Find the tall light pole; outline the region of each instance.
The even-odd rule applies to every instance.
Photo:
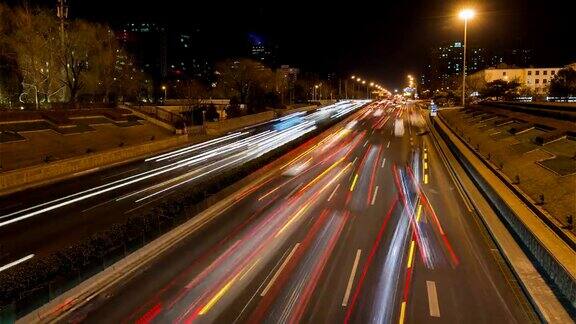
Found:
[[[62,46],[64,46],[65,37],[64,22],[66,18],[67,20],[68,14],[68,6],[66,2],[66,0],[58,0],[57,3],[57,17],[59,18],[60,22],[60,33]]]
[[[475,13],[472,9],[464,9],[459,12],[459,18],[464,20],[464,30],[463,53],[463,62],[462,85],[462,104],[463,108],[465,107],[466,87],[466,57],[467,35],[467,24],[468,20],[474,17]]]

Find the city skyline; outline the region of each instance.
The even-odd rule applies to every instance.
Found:
[[[530,49],[534,51],[533,64],[547,66],[562,66],[576,60],[576,45],[568,43],[569,23],[567,6],[559,1],[552,5],[544,5],[537,1],[488,1],[475,3],[452,1],[419,1],[408,3],[371,4],[350,6],[344,10],[338,6],[296,3],[288,8],[272,4],[259,4],[252,6],[244,4],[231,4],[221,7],[211,4],[195,4],[176,11],[169,0],[161,5],[139,1],[136,7],[130,0],[119,4],[106,0],[99,3],[68,1],[71,18],[81,18],[110,24],[117,29],[127,22],[154,22],[174,31],[203,33],[206,41],[201,44],[216,60],[227,57],[248,56],[246,45],[250,34],[258,34],[274,47],[277,64],[289,64],[308,71],[327,74],[335,72],[343,76],[356,73],[382,81],[385,86],[392,87],[402,83],[406,72],[418,74],[424,73],[430,50],[439,44],[461,40],[462,23],[456,17],[457,10],[467,4],[476,9],[478,14],[470,26],[469,44],[473,47],[482,47],[497,50],[504,48]],[[30,5],[53,6],[56,1],[38,0],[26,2]],[[22,1],[7,1],[18,4]],[[546,29],[554,33],[543,33]],[[491,37],[498,32],[498,38]]]

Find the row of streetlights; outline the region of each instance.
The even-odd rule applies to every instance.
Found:
[[[374,82],[369,82],[365,80],[360,77],[353,75],[352,74],[351,79],[361,85],[366,87],[366,97],[370,99],[370,88],[376,89],[380,92],[390,94],[388,93],[390,92],[380,85]]]

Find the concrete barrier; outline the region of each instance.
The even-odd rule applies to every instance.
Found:
[[[476,152],[463,141],[440,119],[436,119],[434,124],[435,128],[444,139],[455,156],[461,161],[464,168],[484,194],[505,224],[516,237],[518,242],[531,258],[554,285],[558,294],[564,298],[572,309],[576,309],[576,252],[536,215],[497,175],[498,170],[493,170]]]
[[[188,139],[188,135],[182,135],[142,144],[108,150],[107,151],[94,153],[53,162],[46,164],[33,166],[6,172],[0,174],[0,195],[8,194],[42,184],[44,184],[83,173],[86,173],[99,168],[122,162],[126,162],[156,152],[187,143]]]
[[[224,120],[216,122],[209,122],[205,123],[205,129],[207,135],[221,135],[231,131],[245,127],[251,126],[272,120],[275,116],[275,112],[271,111],[266,112],[234,118]]]

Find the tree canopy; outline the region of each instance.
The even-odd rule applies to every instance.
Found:
[[[554,78],[550,81],[549,95],[555,97],[571,97],[576,96],[576,64],[573,64],[558,71]]]
[[[499,100],[505,97],[514,95],[515,91],[517,90],[520,85],[517,81],[507,81],[499,79],[487,83],[483,90],[481,92],[482,97],[494,97]]]
[[[80,96],[99,101],[107,102],[113,92],[117,96],[138,97],[145,86],[145,77],[142,71],[134,66],[129,56],[121,47],[113,32],[108,26],[81,20],[71,20],[66,22],[63,34],[56,14],[46,9],[23,7],[12,8],[0,3],[0,61],[4,63],[3,68],[5,74],[19,85],[17,100],[32,103],[38,106],[55,102],[76,102]],[[0,92],[7,92],[6,85],[0,84]],[[14,92],[13,86],[9,91]]]

